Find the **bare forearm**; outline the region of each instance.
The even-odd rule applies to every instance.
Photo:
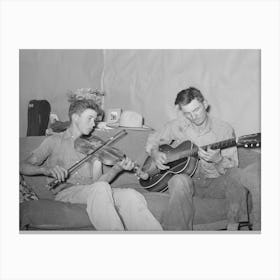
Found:
[[[116,165],[114,166],[108,171],[104,174],[99,177],[97,181],[104,181],[109,183],[115,178],[117,174],[123,170],[119,165]]]
[[[41,166],[37,166],[29,163],[22,163],[20,166],[20,173],[24,175],[30,175],[28,176],[37,175],[44,175],[46,174],[46,170],[45,167]]]

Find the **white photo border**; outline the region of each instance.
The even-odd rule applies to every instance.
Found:
[[[183,279],[280,279],[279,212],[279,114],[279,1],[144,1],[140,2],[92,1],[22,1],[1,1],[1,94],[0,98],[1,144],[1,183],[0,204],[1,226],[0,279]],[[37,49],[90,49],[123,48],[134,49],[138,48],[231,49],[261,49],[262,59],[262,76],[261,80],[262,106],[262,234],[20,234],[18,224],[19,219],[18,206],[19,109],[19,49]]]

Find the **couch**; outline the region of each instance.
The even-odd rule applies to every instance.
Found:
[[[26,182],[38,196],[39,200],[27,201],[20,204],[20,230],[88,230],[95,230],[90,222],[86,212],[86,206],[82,204],[73,204],[54,201],[54,194],[45,187],[46,183],[46,178],[42,176],[23,176]],[[221,230],[226,228],[226,220],[227,204],[225,199],[202,199],[194,197],[195,213],[193,230]],[[112,187],[131,187],[142,193],[146,198],[149,208],[155,217],[161,222],[162,220],[162,214],[168,202],[168,193],[153,193],[146,190],[140,185],[136,176],[128,172],[123,172],[111,183]],[[151,130],[141,130],[127,129],[128,134],[114,144],[115,146],[141,165],[147,156],[144,151],[146,140]],[[240,168],[244,171],[245,177],[249,169],[247,181],[255,184],[260,181],[260,173],[253,167],[253,180],[251,179],[252,175],[252,166],[260,162],[260,151],[256,150],[249,150],[242,148],[238,148]],[[20,160],[24,159],[32,150],[39,146],[46,136],[32,136],[20,138]],[[240,228],[245,225],[251,229],[250,216],[252,206],[251,199],[251,194],[248,190],[248,198],[243,210],[242,218],[240,222]],[[119,128],[105,131],[96,131],[97,135],[104,138],[111,136],[118,132]],[[210,212],[208,205],[211,205]]]

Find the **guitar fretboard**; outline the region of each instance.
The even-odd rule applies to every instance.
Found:
[[[209,147],[209,148],[214,150],[217,149],[223,149],[235,146],[237,145],[235,137],[230,139],[224,140],[222,141],[207,145],[199,147],[205,150]],[[196,156],[198,151],[198,147],[195,147],[187,152],[188,156]]]
[[[230,139],[218,142],[208,145],[206,145],[200,148],[207,149],[207,147],[211,148],[212,149],[222,149],[231,147],[236,146],[237,142],[236,144],[236,139],[234,138],[232,138]]]

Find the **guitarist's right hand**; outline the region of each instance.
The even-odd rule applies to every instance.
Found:
[[[165,163],[167,159],[165,153],[161,152],[157,150],[153,150],[151,153],[151,156],[155,163],[158,169],[159,168],[160,170],[164,170],[169,169],[169,166],[163,164]]]

